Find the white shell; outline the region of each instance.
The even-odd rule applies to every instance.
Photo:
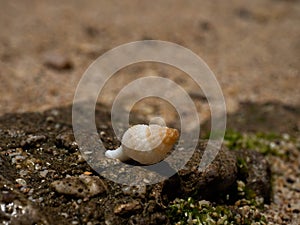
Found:
[[[179,132],[175,129],[165,127],[158,125],[152,124],[150,125],[136,125],[128,129],[124,134],[122,140],[122,145],[115,150],[108,150],[104,153],[106,157],[111,158],[118,159],[122,161],[125,161],[131,158],[138,162],[142,164],[147,164],[147,165],[156,163],[164,159],[171,150],[173,146],[177,140],[179,136]]]

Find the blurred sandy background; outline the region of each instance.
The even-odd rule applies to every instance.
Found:
[[[96,58],[109,49],[128,42],[147,39],[156,39],[174,42],[190,49],[201,57],[209,66],[215,74],[223,90],[229,112],[239,111],[239,103],[247,101],[261,103],[272,101],[299,108],[300,98],[300,63],[300,2],[291,0],[257,0],[241,1],[237,0],[223,1],[170,1],[97,1],[8,1],[0,0],[0,113],[35,111],[71,104],[77,84],[85,70]],[[121,70],[113,81],[109,82],[101,98],[104,103],[110,103],[119,89],[131,80],[139,76],[157,74],[174,80],[181,85],[193,96],[199,111],[207,112],[208,105],[202,99],[199,88],[181,72],[169,67],[146,63]]]

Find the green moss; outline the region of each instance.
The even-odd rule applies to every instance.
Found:
[[[238,157],[237,158],[237,164],[239,175],[239,176],[243,177],[247,177],[248,175],[248,166],[246,161],[245,160],[245,159]]]
[[[272,154],[270,155],[282,156],[282,155],[277,147],[276,142],[282,138],[278,135],[273,133],[267,133],[269,134],[258,132],[260,133],[250,134],[242,134],[238,132],[230,130],[227,130],[224,137],[224,142],[227,147],[232,150],[247,149],[252,149],[257,151],[265,155]]]
[[[169,206],[167,211],[172,224],[182,225],[185,224],[194,224],[201,225],[208,224],[206,225],[215,224],[253,224],[254,221],[257,224],[266,224],[264,216],[256,212],[254,206],[248,209],[249,213],[242,212],[243,209],[235,209],[232,207],[224,205],[214,205],[207,201],[200,201],[196,202],[191,197],[186,200],[182,199],[177,199],[172,202]]]
[[[253,190],[244,183],[245,182],[248,175],[248,166],[246,161],[242,158],[237,157],[237,164],[239,176],[238,176],[240,180],[237,181],[237,195],[241,197],[245,198],[245,200],[248,200],[250,205],[254,205],[259,207],[263,206],[263,202],[258,202],[256,198],[257,197],[255,191]]]
[[[246,204],[250,206],[254,206],[260,209],[263,209],[264,207],[264,199],[261,197],[259,197],[255,194],[257,193],[243,182],[244,181],[238,180],[237,183],[237,194],[241,199],[237,201],[243,201],[245,205]]]

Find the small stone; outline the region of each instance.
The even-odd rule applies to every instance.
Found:
[[[49,171],[48,170],[44,170],[39,172],[40,176],[45,178],[47,175]]]
[[[149,184],[151,182],[147,179],[145,178],[143,179],[144,183]]]
[[[21,142],[21,146],[24,147],[29,147],[36,146],[40,143],[46,140],[46,136],[42,135],[29,135],[28,138],[22,141]]]
[[[75,152],[78,148],[78,146],[76,142],[75,143],[74,135],[71,133],[64,133],[56,136],[56,141],[55,143],[58,148],[64,148],[70,150],[71,152]]]
[[[42,168],[40,164],[35,164],[34,168],[36,169],[34,170],[40,170]]]
[[[52,116],[48,116],[46,119],[47,122],[51,123],[55,121],[54,117]]]
[[[114,209],[114,213],[117,215],[132,214],[135,212],[136,212],[142,208],[140,203],[136,200],[133,201],[128,203],[122,204],[117,205]]]
[[[86,161],[84,157],[80,154],[78,156],[77,163],[84,163]]]
[[[31,189],[23,186],[20,190],[20,191],[24,193],[28,193],[30,190]]]
[[[108,189],[107,188],[105,184],[100,178],[96,176],[92,176],[80,175],[81,176],[77,177],[72,176],[64,178],[64,179],[52,182],[51,185],[57,192],[63,194],[70,195],[81,198],[87,197],[91,197],[99,194],[104,192]]]
[[[286,141],[290,140],[290,135],[286,133],[285,132],[282,136],[285,141],[286,139]]]
[[[102,137],[106,136],[106,132],[102,131],[100,133],[101,138]]]
[[[82,174],[87,175],[91,175],[92,173],[93,172],[86,171]]]
[[[129,195],[133,197],[145,198],[147,191],[146,186],[144,185],[140,185],[142,186],[126,186],[122,188],[122,190],[125,195]]]
[[[65,70],[72,69],[73,67],[73,63],[71,62],[69,58],[68,58],[64,55],[60,53],[56,52],[47,52],[44,56],[44,64],[49,67],[53,69],[60,70]]]
[[[16,182],[22,186],[26,186],[27,184],[25,180],[20,178],[16,179]]]
[[[60,215],[66,218],[68,218],[69,215],[66,213],[61,213]]]
[[[20,170],[19,174],[20,174],[21,177],[23,177],[27,175],[28,174],[28,170],[22,170],[24,169]]]
[[[203,205],[207,206],[210,205],[210,202],[206,200],[200,200],[198,203],[200,207]]]

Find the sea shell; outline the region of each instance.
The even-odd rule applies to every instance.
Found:
[[[108,150],[104,153],[106,157],[111,158],[118,159],[122,161],[125,161],[131,158],[132,159],[142,164],[151,165],[149,164],[154,164],[164,159],[171,150],[176,141],[178,140],[179,134],[178,130],[154,124],[146,125],[142,124],[133,126],[126,131],[123,136],[121,146],[115,150]]]

